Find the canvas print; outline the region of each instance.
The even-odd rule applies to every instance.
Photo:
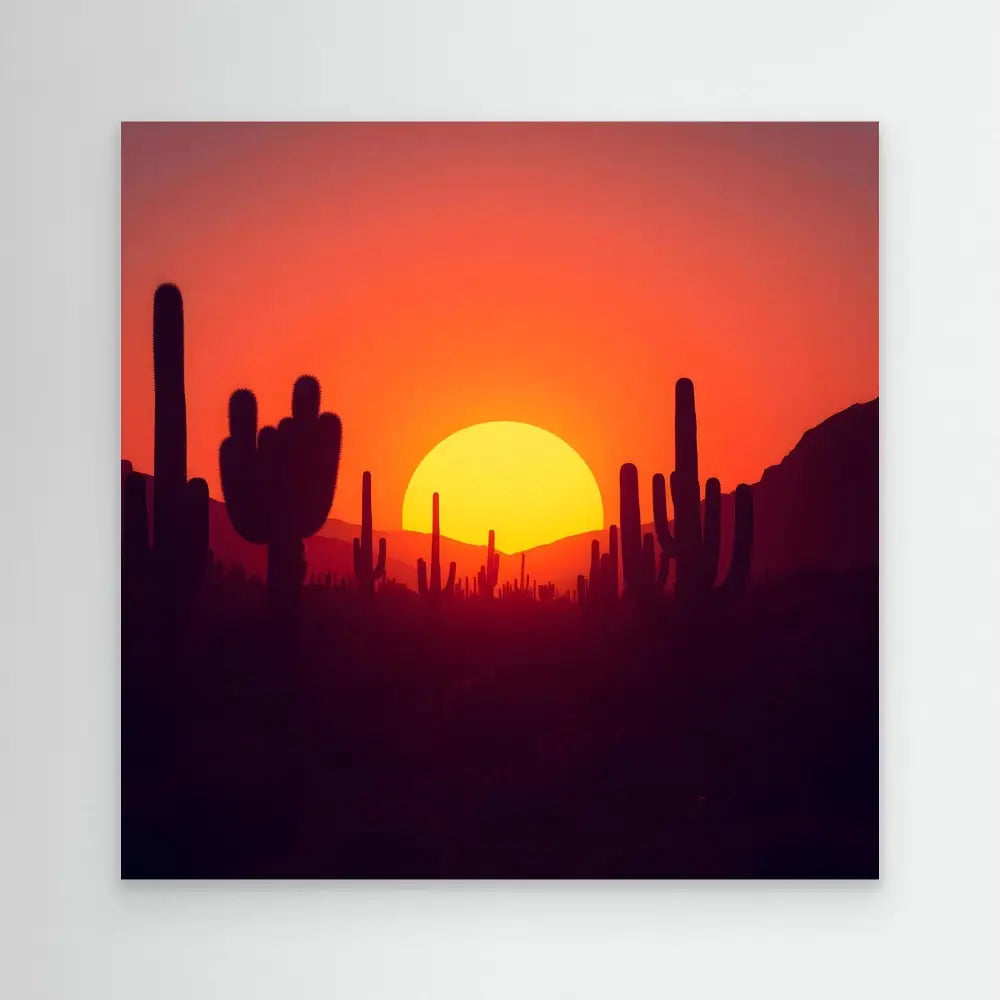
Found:
[[[125,878],[875,878],[878,874],[878,125],[871,123],[288,123],[129,123],[122,126],[121,559],[121,866]]]

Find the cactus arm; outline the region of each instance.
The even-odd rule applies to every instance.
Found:
[[[665,477],[660,473],[653,475],[653,503],[654,527],[661,549],[668,560],[675,550],[675,541],[670,531],[667,508]]]
[[[335,495],[342,443],[342,425],[339,417],[332,413],[322,413],[315,422],[315,426],[310,430],[309,445],[306,452],[307,488],[301,512],[301,537],[310,537],[322,528],[329,516]]]
[[[197,585],[203,578],[209,558],[209,492],[207,482],[202,478],[194,478],[185,485],[184,502],[184,559],[186,563],[191,587]]]
[[[377,580],[381,578],[385,575],[386,563],[386,555],[387,545],[386,540],[383,536],[378,543],[378,558],[373,573],[373,578]]]
[[[220,475],[227,512],[236,531],[246,540],[256,544],[266,544],[269,532],[270,499],[266,492],[267,481],[262,478],[261,458],[258,451],[257,402],[251,390],[239,389],[232,394],[229,403],[229,422],[230,436],[221,443],[219,454]]]
[[[717,574],[721,542],[721,490],[720,481],[715,477],[707,479],[705,489],[704,524],[702,547],[702,561],[703,585],[705,589],[711,589],[714,585]]]
[[[418,591],[421,596],[428,596],[427,566],[424,559],[418,558],[417,564],[418,582]]]
[[[455,580],[457,567],[456,562],[452,561],[449,565],[449,570],[446,584],[443,590],[444,596],[451,597],[454,591]]]

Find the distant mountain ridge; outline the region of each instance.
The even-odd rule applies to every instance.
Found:
[[[878,397],[871,401],[850,406],[805,432],[792,450],[778,464],[767,467],[754,487],[755,530],[751,576],[757,582],[779,578],[801,570],[873,567],[878,565],[879,471]],[[599,538],[603,552],[607,547],[607,530],[571,536],[525,552],[526,570],[533,580],[556,583],[561,590],[574,588],[577,574],[589,572],[591,538]],[[352,539],[360,534],[360,526],[330,518],[317,535],[305,541],[309,574],[347,576],[353,573]],[[266,548],[246,542],[234,531],[223,502],[211,499],[209,515],[210,544],[215,558],[262,577],[266,572]],[[375,529],[375,536],[387,538],[387,576],[416,589],[416,558],[429,559],[431,537],[420,532]],[[441,537],[442,562],[456,561],[459,582],[468,576],[470,583],[485,560],[486,548]],[[720,577],[727,571],[733,532],[733,501],[731,493],[723,496]],[[520,573],[520,553],[500,556],[500,581],[512,579]],[[663,469],[639,470],[646,482]]]

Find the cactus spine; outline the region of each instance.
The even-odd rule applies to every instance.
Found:
[[[428,584],[427,565],[422,558],[418,560],[418,590],[421,595],[433,599],[452,596],[457,566],[454,561],[450,563],[447,581],[443,588],[441,583],[440,548],[440,519],[439,494],[435,492],[432,498],[432,537],[430,579]]]
[[[380,538],[378,542],[378,554],[377,561],[373,567],[371,492],[371,472],[364,471],[362,483],[362,513],[361,538],[353,538],[353,560],[355,577],[361,589],[369,593],[374,593],[376,581],[385,576],[386,556],[386,538]]]
[[[176,285],[163,284],[155,290],[153,306],[154,427],[154,468],[153,477],[152,548],[149,539],[145,477],[131,470],[131,463],[123,463],[123,574],[134,580],[138,574],[152,568],[159,593],[158,598],[165,606],[188,602],[203,576],[208,560],[208,487],[204,478],[186,479],[186,407],[184,377],[184,339],[183,302]]]
[[[273,608],[280,612],[294,610],[298,605],[306,570],[303,540],[315,534],[325,522],[333,502],[341,448],[342,430],[340,418],[331,413],[320,413],[320,384],[314,377],[302,375],[293,386],[292,415],[281,420],[277,427],[266,426],[257,431],[257,400],[249,389],[236,390],[229,399],[229,436],[221,443],[219,456],[222,487],[228,513],[233,526],[245,540],[268,547],[267,585]]]

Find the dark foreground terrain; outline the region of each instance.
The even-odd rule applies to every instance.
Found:
[[[591,611],[569,603],[459,602],[434,606],[403,590],[366,599],[356,591],[307,585],[298,649],[272,630],[262,585],[231,575],[216,578],[199,594],[187,635],[172,649],[175,628],[158,624],[140,598],[127,603],[123,633],[122,871],[125,877],[876,877],[878,873],[878,587],[876,572],[797,576],[691,615],[661,600],[655,608]]]

